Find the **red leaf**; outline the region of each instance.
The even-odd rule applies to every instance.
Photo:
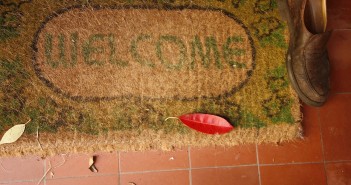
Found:
[[[180,120],[186,125],[191,128],[204,133],[211,134],[223,134],[229,132],[233,129],[233,127],[229,122],[222,118],[214,115],[206,114],[187,114],[179,117]]]

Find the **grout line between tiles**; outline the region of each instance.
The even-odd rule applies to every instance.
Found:
[[[118,185],[121,185],[121,157],[120,152],[119,150],[117,155],[118,159]]]
[[[335,92],[335,94],[339,95],[343,95],[343,94],[347,95],[351,94],[351,92]]]
[[[52,181],[62,179],[71,179],[82,178],[97,177],[112,176],[119,176],[116,174],[103,174],[99,175],[90,175],[76,176],[72,176],[60,177],[51,179],[47,179],[47,181]]]
[[[345,28],[334,28],[333,31],[351,31],[351,29]]]
[[[45,175],[43,179],[43,184],[46,185],[46,174],[45,174],[47,169],[45,168],[47,168],[46,163],[47,160],[45,159],[43,163],[43,175]]]
[[[323,164],[323,162],[295,162],[293,163],[285,163],[269,164],[262,164],[259,166],[277,166],[292,165],[298,165],[313,164]]]
[[[334,161],[324,161],[327,163],[351,163],[351,160],[336,160]]]
[[[244,165],[226,166],[215,166],[203,167],[181,168],[176,169],[162,170],[151,170],[139,171],[121,172],[121,174],[135,174],[150,173],[167,172],[180,171],[193,170],[211,169],[229,168],[233,168],[248,167],[257,166],[257,164],[247,164],[249,165]]]
[[[4,181],[0,182],[0,185],[5,184],[3,185],[16,183],[29,182],[35,182],[36,185],[40,179],[35,179],[33,180],[18,180]]]
[[[244,165],[228,166],[217,166],[209,167],[205,167],[191,168],[194,170],[211,169],[215,169],[226,168],[233,168],[248,167],[253,167],[258,165],[256,164],[247,164],[249,165]]]
[[[192,185],[192,169],[191,154],[191,149],[189,145],[188,148],[188,155],[189,169],[189,185]]]
[[[191,169],[189,168],[180,168],[178,169],[162,170],[153,170],[139,171],[123,172],[121,172],[122,175],[127,174],[136,174],[151,173],[166,172],[182,171],[186,171]]]
[[[256,150],[256,160],[258,172],[258,175],[259,185],[263,184],[261,182],[261,175],[260,168],[259,155],[258,148],[258,144],[257,143],[255,144]]]
[[[326,184],[328,185],[328,177],[326,167],[326,163],[325,150],[323,138],[322,126],[320,116],[320,108],[318,108],[317,111],[317,118],[319,119],[317,119],[319,126],[320,136],[320,140],[322,149],[322,153],[323,161],[324,171],[327,183],[326,181]]]

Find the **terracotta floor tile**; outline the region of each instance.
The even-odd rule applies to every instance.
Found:
[[[328,0],[327,3],[327,28],[328,30],[333,29],[347,29],[351,28],[351,12],[350,14],[351,8],[351,1],[349,0],[337,0],[339,1]]]
[[[351,37],[351,31],[343,31],[337,30],[339,31],[334,31],[329,41],[328,46],[328,51],[331,68],[331,72],[330,76],[331,82],[331,88],[333,92],[351,92],[351,82],[350,78],[351,66],[351,57],[350,53]]]
[[[351,1],[349,0],[337,0],[339,1],[328,0],[327,3],[327,9],[336,9],[347,8],[351,8]]]
[[[264,185],[326,185],[326,176],[324,170],[324,164],[306,164],[300,165],[288,165],[266,166],[260,166],[261,172],[261,184]]]
[[[96,160],[95,165],[98,170],[98,173],[94,173],[89,170],[89,166],[88,162],[91,155],[87,154],[77,154],[65,156],[61,156],[61,155],[50,158],[47,159],[46,164],[48,170],[50,167],[49,161],[51,161],[52,169],[54,176],[53,178],[50,171],[47,175],[47,179],[56,178],[68,177],[85,176],[89,176],[105,174],[118,174],[118,152],[113,153],[98,153],[93,155],[97,156]]]
[[[159,151],[139,152],[123,152],[120,154],[121,170],[123,172],[137,171],[160,170],[167,170],[174,169],[189,168],[188,151],[184,149],[185,150],[181,150],[166,152]]]
[[[146,173],[128,174],[122,174],[120,178],[121,178],[121,184],[119,185],[130,185],[134,183],[134,184],[139,185],[188,185],[189,183],[189,171],[187,170],[181,171],[161,172],[150,173],[150,172]]]
[[[350,114],[351,106],[351,94],[335,94],[337,95],[332,95],[326,105],[321,108],[320,112],[320,116],[322,128],[322,132],[325,152],[325,159],[329,161],[338,160],[351,160],[351,141],[350,137],[351,133],[351,118]]]
[[[25,157],[21,158],[0,158],[0,183],[3,182],[7,182],[17,180],[34,180],[39,179],[43,176],[44,172],[44,161],[39,157]]]
[[[231,166],[245,164],[256,164],[256,149],[255,145],[242,145],[228,148],[217,147],[199,148],[191,148],[191,162],[193,168],[199,167],[220,166]]]
[[[344,6],[347,8],[332,8],[328,9],[327,14],[327,30],[338,29],[350,29],[351,27],[351,16],[350,12],[351,10],[351,6]],[[335,2],[337,2],[336,0]]]
[[[56,179],[46,180],[46,185],[118,185],[118,176],[116,175],[112,175],[110,176],[100,176],[86,177],[68,178],[60,179]]]
[[[260,164],[288,163],[299,162],[319,162],[323,160],[322,148],[321,143],[320,132],[320,128],[318,120],[318,109],[305,105],[304,105],[302,109],[303,113],[303,119],[304,139],[298,141],[285,143],[275,144],[262,144],[258,146],[259,160]]]
[[[242,185],[258,185],[259,183],[258,174],[258,170],[257,166],[253,166],[251,167],[246,167],[224,168],[201,169],[192,170],[192,180],[193,178],[192,184],[195,185],[237,185],[235,184]]]
[[[328,180],[328,185],[350,185],[351,183],[351,163],[330,163],[326,165],[326,169]]]

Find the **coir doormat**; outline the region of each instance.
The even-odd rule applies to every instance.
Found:
[[[25,133],[16,143],[0,145],[0,155],[52,155],[57,153],[120,150],[148,150],[153,149],[168,150],[185,146],[229,146],[246,143],[265,142],[278,142],[295,139],[301,135],[299,101],[289,86],[285,66],[285,59],[288,43],[288,34],[286,22],[280,16],[276,0],[194,0],[190,1],[164,0],[136,1],[132,0],[46,0],[1,0],[0,5],[0,76],[1,80],[0,99],[0,133],[3,133],[14,125],[27,122]],[[235,128],[232,132],[222,135],[207,135],[190,129],[177,120],[165,118],[183,115],[189,113],[204,113],[217,115],[227,119]]]

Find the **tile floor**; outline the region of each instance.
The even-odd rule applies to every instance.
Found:
[[[157,185],[165,184],[170,185],[292,185],[351,185],[351,71],[351,25],[351,1],[347,0],[332,1],[328,0],[328,29],[339,29],[334,31],[328,46],[331,65],[331,92],[329,101],[322,108],[315,108],[303,105],[305,140],[290,143],[254,145],[247,145],[230,148],[207,148],[197,149],[191,148],[170,152],[159,152],[155,151],[143,153],[134,152],[130,153],[98,153],[98,159],[95,163],[100,173],[91,173],[87,168],[88,154],[83,155],[58,156],[51,158],[43,159],[36,157],[12,158],[0,158],[0,184],[27,185],[39,184],[44,185]]]

